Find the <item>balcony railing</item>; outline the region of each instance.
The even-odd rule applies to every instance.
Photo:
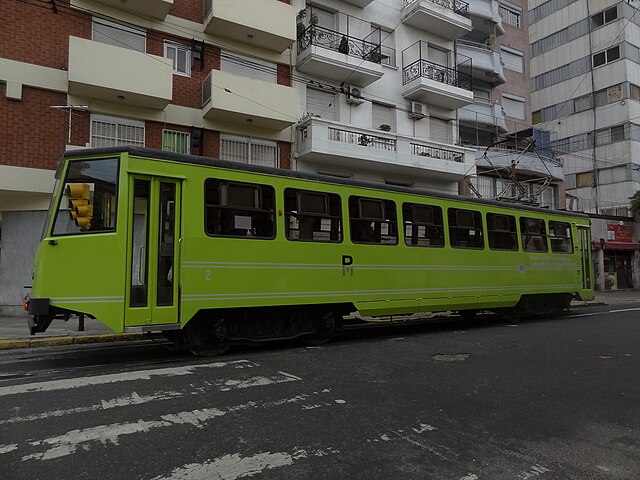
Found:
[[[459,15],[468,16],[469,5],[467,2],[460,0],[428,0],[435,4],[450,10]],[[421,0],[404,0],[404,8],[415,2]]]
[[[379,44],[348,35],[315,25],[308,25],[299,35],[297,40],[298,44],[297,50],[299,54],[308,48],[313,45],[341,53],[361,58],[378,64],[382,63],[395,66],[395,60],[396,56],[395,49]]]
[[[403,68],[403,86],[418,78],[425,78],[467,90],[472,90],[472,80],[470,75],[458,71],[458,70],[443,66],[423,59],[420,59]]]
[[[206,105],[212,97],[212,71],[205,79],[202,84],[202,106]]]
[[[411,143],[411,151],[412,155],[416,155],[460,163],[464,163],[464,157],[463,153],[430,146],[421,145]]]
[[[330,127],[328,130],[328,134],[329,140],[344,143],[358,145],[383,150],[392,151],[396,151],[396,140],[392,139],[359,132],[340,129]]]

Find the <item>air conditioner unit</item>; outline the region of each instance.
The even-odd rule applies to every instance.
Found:
[[[350,86],[346,88],[347,92],[347,103],[354,105],[361,105],[364,101],[362,98],[361,90],[357,87]]]
[[[411,102],[410,112],[409,113],[409,117],[415,120],[418,120],[426,117],[428,112],[427,113],[427,108],[425,104],[417,102]]]

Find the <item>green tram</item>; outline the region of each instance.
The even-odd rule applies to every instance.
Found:
[[[363,317],[452,310],[468,317],[481,310],[539,313],[567,308],[572,298],[589,299],[593,297],[588,216],[579,214],[308,174],[133,147],[118,147],[67,152],[62,158],[42,240],[36,256],[34,278],[28,306],[31,334],[45,331],[53,319],[81,313],[98,319],[116,332],[162,331],[182,339],[195,354],[217,354],[237,342],[303,337],[312,343],[325,341],[340,324],[344,315],[358,311]]]

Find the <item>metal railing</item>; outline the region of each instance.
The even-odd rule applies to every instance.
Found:
[[[213,72],[211,72],[205,79],[202,84],[202,106],[206,105],[212,98],[212,76]]]
[[[315,25],[309,25],[299,35],[297,41],[297,50],[298,54],[313,45],[360,58],[376,63],[385,63],[395,66],[395,60],[396,56],[395,49],[376,43],[371,42],[319,26]]]
[[[396,151],[396,139],[392,139],[383,137],[379,137],[371,134],[329,127],[328,130],[328,139],[332,141],[363,146],[388,151]]]
[[[464,154],[460,152],[429,146],[411,143],[411,151],[412,155],[422,156],[432,158],[460,163],[464,163]]]
[[[459,15],[468,16],[469,5],[467,2],[460,0],[428,0],[430,2],[443,7],[450,10]],[[404,6],[405,8],[415,2],[421,0],[404,0]]]
[[[472,82],[471,75],[461,72],[455,69],[443,66],[423,59],[420,59],[403,68],[403,84],[405,85],[418,78],[425,78],[468,90],[472,91]]]

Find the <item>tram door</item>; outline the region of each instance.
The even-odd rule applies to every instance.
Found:
[[[163,325],[179,323],[178,265],[180,229],[180,213],[181,185],[179,180],[164,178],[154,178],[139,176],[131,176],[129,186],[129,194],[127,268],[128,276],[126,298],[125,327],[143,327],[147,325]]]
[[[582,278],[582,289],[592,289],[592,276],[590,254],[590,229],[587,227],[578,227],[579,245],[579,249],[581,262]]]

